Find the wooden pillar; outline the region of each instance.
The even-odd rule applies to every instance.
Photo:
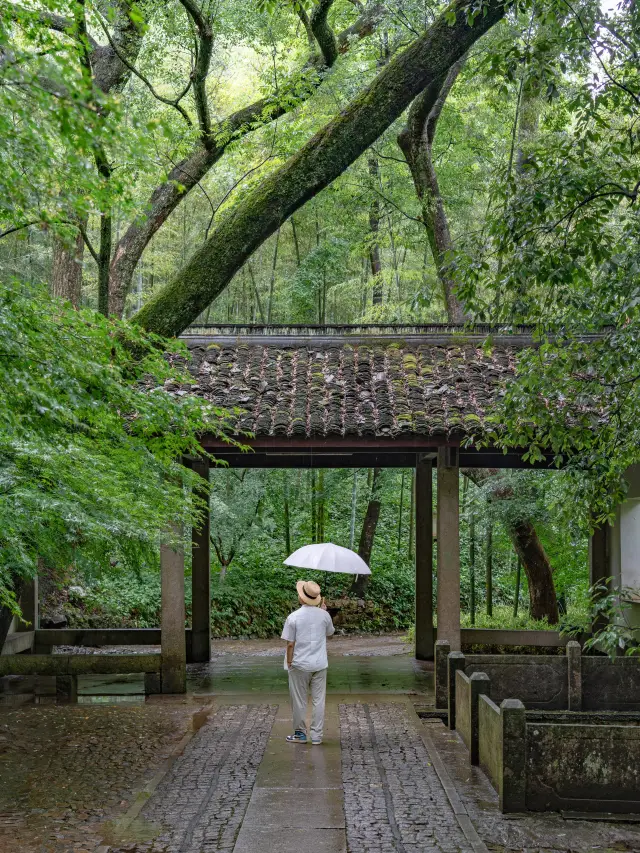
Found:
[[[437,487],[437,577],[438,581],[437,600],[437,639],[448,641],[452,651],[461,651],[460,628],[460,558],[459,535],[459,452],[457,447],[442,447],[438,452]]]
[[[210,525],[208,492],[206,493],[207,507],[201,530],[193,528],[192,533],[192,623],[190,661],[197,662],[203,662],[211,660],[211,636],[210,613],[211,594],[210,585]],[[191,462],[192,469],[208,482],[209,476],[209,462],[205,458]]]
[[[20,607],[22,611],[22,619],[17,621],[16,632],[29,631],[33,631],[39,628],[39,592],[38,577],[36,576],[32,579],[25,579],[20,596]]]
[[[609,587],[609,578],[611,574],[610,559],[610,526],[607,524],[594,530],[589,542],[589,581],[590,587],[597,585],[601,586],[605,584]],[[600,615],[594,619],[592,627],[594,633],[605,627],[606,619]],[[596,594],[597,598],[605,596],[607,592],[603,589]]]
[[[184,551],[180,541],[170,545],[162,544],[161,549],[161,655],[162,693],[186,693],[185,599],[184,590]],[[175,538],[179,538],[180,532],[176,529],[172,530]]]
[[[434,660],[434,636],[432,599],[433,581],[432,477],[432,460],[428,458],[423,460],[419,459],[416,466],[415,483],[416,535],[415,570],[416,602],[415,609],[415,655],[417,660]]]

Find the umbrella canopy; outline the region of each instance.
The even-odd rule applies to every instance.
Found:
[[[284,561],[286,565],[309,569],[331,572],[336,572],[367,575],[371,574],[371,570],[358,554],[347,548],[330,543],[319,543],[301,547],[297,550]]]

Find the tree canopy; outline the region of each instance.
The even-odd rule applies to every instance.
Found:
[[[517,378],[491,415],[490,432],[477,439],[528,450],[532,460],[552,451],[572,484],[583,530],[610,517],[624,490],[622,473],[639,459],[638,341],[639,13],[635,2],[455,0],[451,3],[312,0],[296,3],[176,0],[161,5],[143,0],[29,0],[0,8],[0,271],[9,351],[23,383],[35,362],[38,324],[61,372],[51,394],[66,396],[75,373],[84,369],[77,398],[84,414],[95,383],[104,383],[113,342],[118,375],[107,388],[95,438],[98,458],[105,460],[106,441],[139,442],[146,450],[132,462],[122,493],[127,495],[143,458],[174,494],[166,514],[141,507],[155,536],[172,512],[191,512],[179,501],[187,474],[173,470],[168,453],[187,452],[204,414],[196,405],[155,396],[152,410],[137,397],[142,366],[160,381],[170,367],[159,355],[152,334],[175,335],[194,322],[474,322],[532,325],[538,346],[520,357]],[[518,513],[485,509],[507,531],[543,524],[539,500],[517,479],[509,484]],[[61,448],[85,434],[46,420],[33,420],[34,448],[61,435]],[[106,517],[133,542],[116,488],[106,487]],[[18,546],[9,538],[12,565],[31,572],[38,548]],[[159,446],[152,433],[173,418],[180,424],[175,445]],[[7,458],[23,447],[17,416],[6,424]],[[225,510],[230,529],[247,524],[232,492]],[[91,491],[78,486],[85,528],[98,523],[89,507]],[[139,405],[149,430],[138,436],[126,415]],[[488,503],[502,488],[495,479],[478,485]],[[24,399],[33,400],[46,389],[27,383]],[[45,452],[35,465],[63,465]],[[131,327],[84,312],[133,320]],[[49,299],[44,288],[82,311]],[[60,541],[74,542],[70,523]],[[121,394],[124,417],[113,419]],[[84,345],[92,355],[81,369]]]

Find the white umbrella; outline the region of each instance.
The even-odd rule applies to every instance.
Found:
[[[337,572],[366,575],[371,574],[371,570],[358,554],[347,548],[330,543],[319,543],[301,547],[297,550],[284,561],[286,565],[309,569],[331,572]]]

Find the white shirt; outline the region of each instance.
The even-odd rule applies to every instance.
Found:
[[[281,638],[289,642],[295,642],[292,666],[303,671],[314,672],[328,668],[328,664],[326,648],[326,638],[334,634],[335,630],[329,613],[318,606],[302,605],[299,609],[290,614],[285,623]],[[284,669],[288,669],[285,651]]]

